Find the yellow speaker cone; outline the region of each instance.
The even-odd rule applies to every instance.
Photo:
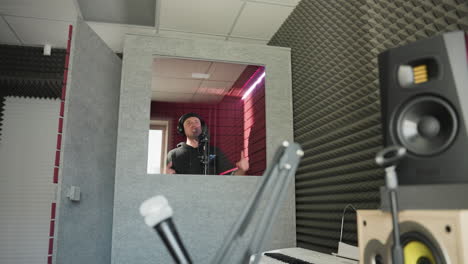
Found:
[[[425,262],[423,263],[437,264],[435,260],[434,256],[429,247],[423,243],[419,241],[411,241],[405,245],[403,250],[404,252],[404,263],[407,264],[416,264],[421,263],[421,259],[425,259],[429,261],[430,262]]]

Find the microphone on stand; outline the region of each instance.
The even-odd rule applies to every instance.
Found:
[[[204,132],[203,132],[198,136],[199,143],[201,143],[208,142],[209,138],[208,133]]]
[[[172,219],[173,210],[169,205],[167,199],[163,196],[155,196],[143,202],[140,207],[140,213],[145,219],[145,223],[149,226],[154,228],[160,236],[176,263],[181,264],[191,264],[192,262],[189,255],[180,238]]]
[[[201,133],[198,137],[199,144],[202,150],[202,152],[200,156],[199,157],[203,167],[204,173],[206,175],[208,175],[209,171],[210,156],[209,149],[209,136],[208,132],[203,129]]]
[[[402,264],[405,262],[403,249],[401,245],[400,236],[399,222],[398,217],[399,212],[398,203],[398,180],[396,171],[396,167],[399,161],[405,157],[407,151],[405,148],[398,146],[390,146],[382,150],[377,153],[375,160],[377,164],[385,168],[385,178],[386,186],[388,190],[391,212],[393,228],[392,232],[394,241],[392,247],[392,264]]]

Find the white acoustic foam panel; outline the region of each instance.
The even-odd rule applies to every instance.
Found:
[[[0,263],[16,264],[31,263],[47,263],[48,246],[51,215],[51,204],[55,198],[53,179],[54,160],[55,156],[60,100],[11,97],[6,97],[5,101],[2,139],[0,145]]]

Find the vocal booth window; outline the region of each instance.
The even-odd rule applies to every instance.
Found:
[[[265,102],[265,68],[261,66],[221,62],[161,57],[157,57],[153,60],[152,79],[152,89],[150,117],[152,123],[156,120],[167,120],[168,124],[165,127],[166,135],[156,129],[150,129],[148,151],[148,158],[156,161],[148,162],[148,174],[163,173],[167,154],[171,149],[178,148],[179,143],[187,141],[185,135],[177,129],[180,116],[189,113],[195,113],[203,118],[207,126],[210,144],[220,150],[234,167],[240,156],[242,151],[249,160],[250,168],[246,175],[262,175],[266,165]],[[160,147],[159,142],[163,142]]]

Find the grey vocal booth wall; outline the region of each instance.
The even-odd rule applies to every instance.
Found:
[[[214,256],[235,220],[239,217],[260,178],[259,176],[183,175],[147,174],[148,135],[149,131],[152,75],[152,64],[155,56],[161,56],[238,63],[250,65],[262,65],[266,67],[265,86],[265,98],[267,161],[271,159],[277,146],[284,140],[292,140],[292,105],[290,59],[290,50],[286,48],[214,40],[169,38],[149,36],[127,35],[125,40],[120,103],[115,186],[112,255],[112,263],[172,263],[173,261],[161,240],[153,230],[145,225],[138,208],[143,201],[155,195],[165,195],[174,211],[174,221],[195,263],[208,263]],[[264,248],[270,249],[295,246],[294,182],[291,178],[286,199],[274,221],[273,229]],[[263,212],[261,207],[257,213]]]
[[[121,67],[121,60],[95,33],[84,21],[78,21],[73,29],[67,89],[65,101],[65,109],[62,148],[62,153],[59,178],[60,192],[58,202],[58,219],[55,258],[54,263],[80,264],[85,263],[111,263],[111,239],[114,185],[117,129]],[[81,201],[73,202],[66,197],[71,186],[79,187],[81,191]]]
[[[443,32],[457,30],[468,30],[468,2],[461,0],[408,0],[387,1],[365,0],[303,0],[297,7],[270,41],[269,45],[290,47],[292,56],[294,127],[294,138],[306,151],[296,177],[296,202],[297,244],[302,247],[329,253],[336,250],[340,234],[341,216],[344,208],[349,202],[359,209],[379,207],[379,187],[384,184],[383,171],[376,166],[373,161],[375,154],[382,146],[380,107],[378,83],[377,54],[387,49]],[[351,211],[346,214],[343,241],[353,244],[357,244],[355,214]]]

